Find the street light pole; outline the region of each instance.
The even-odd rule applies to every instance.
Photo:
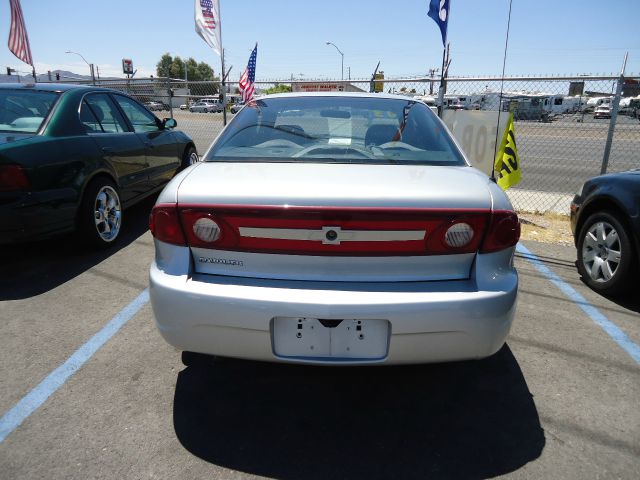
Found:
[[[71,54],[75,54],[81,57],[85,63],[89,66],[92,79],[92,84],[95,85],[95,78],[94,65],[89,63],[80,53],[72,51],[67,51],[64,53]]]
[[[344,54],[334,43],[327,41],[325,44],[334,46],[341,56],[341,80],[344,81]]]

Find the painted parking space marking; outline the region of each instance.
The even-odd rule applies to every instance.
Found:
[[[640,346],[632,341],[619,327],[610,320],[595,307],[588,302],[583,296],[551,270],[534,254],[527,249],[524,245],[518,243],[515,250],[519,253],[553,284],[567,297],[583,310],[584,313],[595,323],[603,329],[620,347],[626,351],[637,364],[640,364]]]
[[[72,354],[66,361],[53,371],[0,418],[0,444],[71,377],[75,373],[141,309],[149,300],[148,288],[118,313],[92,337]]]

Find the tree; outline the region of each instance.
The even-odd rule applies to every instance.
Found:
[[[190,57],[185,61],[179,56],[173,57],[168,52],[163,54],[156,66],[156,73],[158,77],[168,77],[176,79],[185,79],[185,66],[187,73],[187,78],[191,81],[220,81],[214,75],[214,69],[204,62],[198,63],[194,58]],[[217,87],[207,89],[213,93],[217,92]]]
[[[200,77],[197,71],[197,67],[198,65],[196,61],[191,57],[187,60],[186,59],[187,74],[188,80],[191,80],[196,81],[200,80]]]
[[[269,95],[267,94],[284,93],[291,92],[292,90],[291,86],[283,84],[277,84],[273,87],[268,88],[263,93]]]
[[[178,79],[184,79],[184,63],[182,59],[178,56],[173,58],[173,60],[170,69],[170,77]]]
[[[210,81],[210,80],[214,80],[214,72],[212,68],[207,64],[204,62],[200,62],[197,66],[197,73],[198,71],[199,80]]]
[[[157,64],[156,69],[156,73],[158,77],[168,77],[172,75],[170,71],[173,60],[169,53],[165,53]]]

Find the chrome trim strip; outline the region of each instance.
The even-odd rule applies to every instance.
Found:
[[[426,230],[343,230],[339,227],[324,226],[321,230],[305,229],[269,228],[243,227],[239,227],[240,235],[244,237],[271,239],[290,240],[320,241],[329,244],[337,244],[350,241],[371,242],[408,241],[423,240],[426,235]],[[336,233],[336,238],[330,240],[327,234],[330,230]]]

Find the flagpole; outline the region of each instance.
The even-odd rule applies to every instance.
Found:
[[[494,182],[496,181],[495,176],[495,166],[497,153],[498,143],[498,135],[499,131],[500,119],[502,108],[502,101],[504,81],[507,53],[509,37],[510,23],[511,14],[512,8],[512,0],[509,0],[509,8],[507,29],[505,41],[505,46],[504,50],[503,63],[501,83],[498,107],[498,116],[496,130],[496,134],[494,146],[494,155],[492,167],[491,178]]]
[[[223,126],[226,126],[227,122],[226,105],[226,97],[225,78],[226,74],[225,69],[224,55],[224,51],[222,39],[222,22],[221,7],[219,3],[218,16],[218,24],[220,35],[221,61],[221,68],[222,72],[221,77],[222,96],[223,112]]]
[[[222,93],[223,115],[223,124],[225,127],[227,123],[226,100],[226,90],[225,86],[226,84],[225,80],[226,72],[225,74],[224,52],[224,48],[222,49],[221,60],[222,75],[221,80]]]
[[[446,58],[447,48],[445,43],[443,50],[443,55],[441,73],[441,78],[438,95],[438,114],[441,119],[443,117],[444,105],[443,106],[444,100],[445,78],[445,72]]]
[[[449,50],[447,41],[448,39],[448,26],[445,31],[445,35],[443,43],[443,56],[441,72],[441,78],[438,96],[438,115],[441,119],[443,117],[444,107],[444,96],[446,87],[446,83],[445,78],[446,74],[445,70],[448,70],[447,66],[448,58],[448,52]],[[450,17],[451,4],[451,0],[449,0],[448,9],[446,13],[447,17],[447,26],[448,24],[448,20]]]

